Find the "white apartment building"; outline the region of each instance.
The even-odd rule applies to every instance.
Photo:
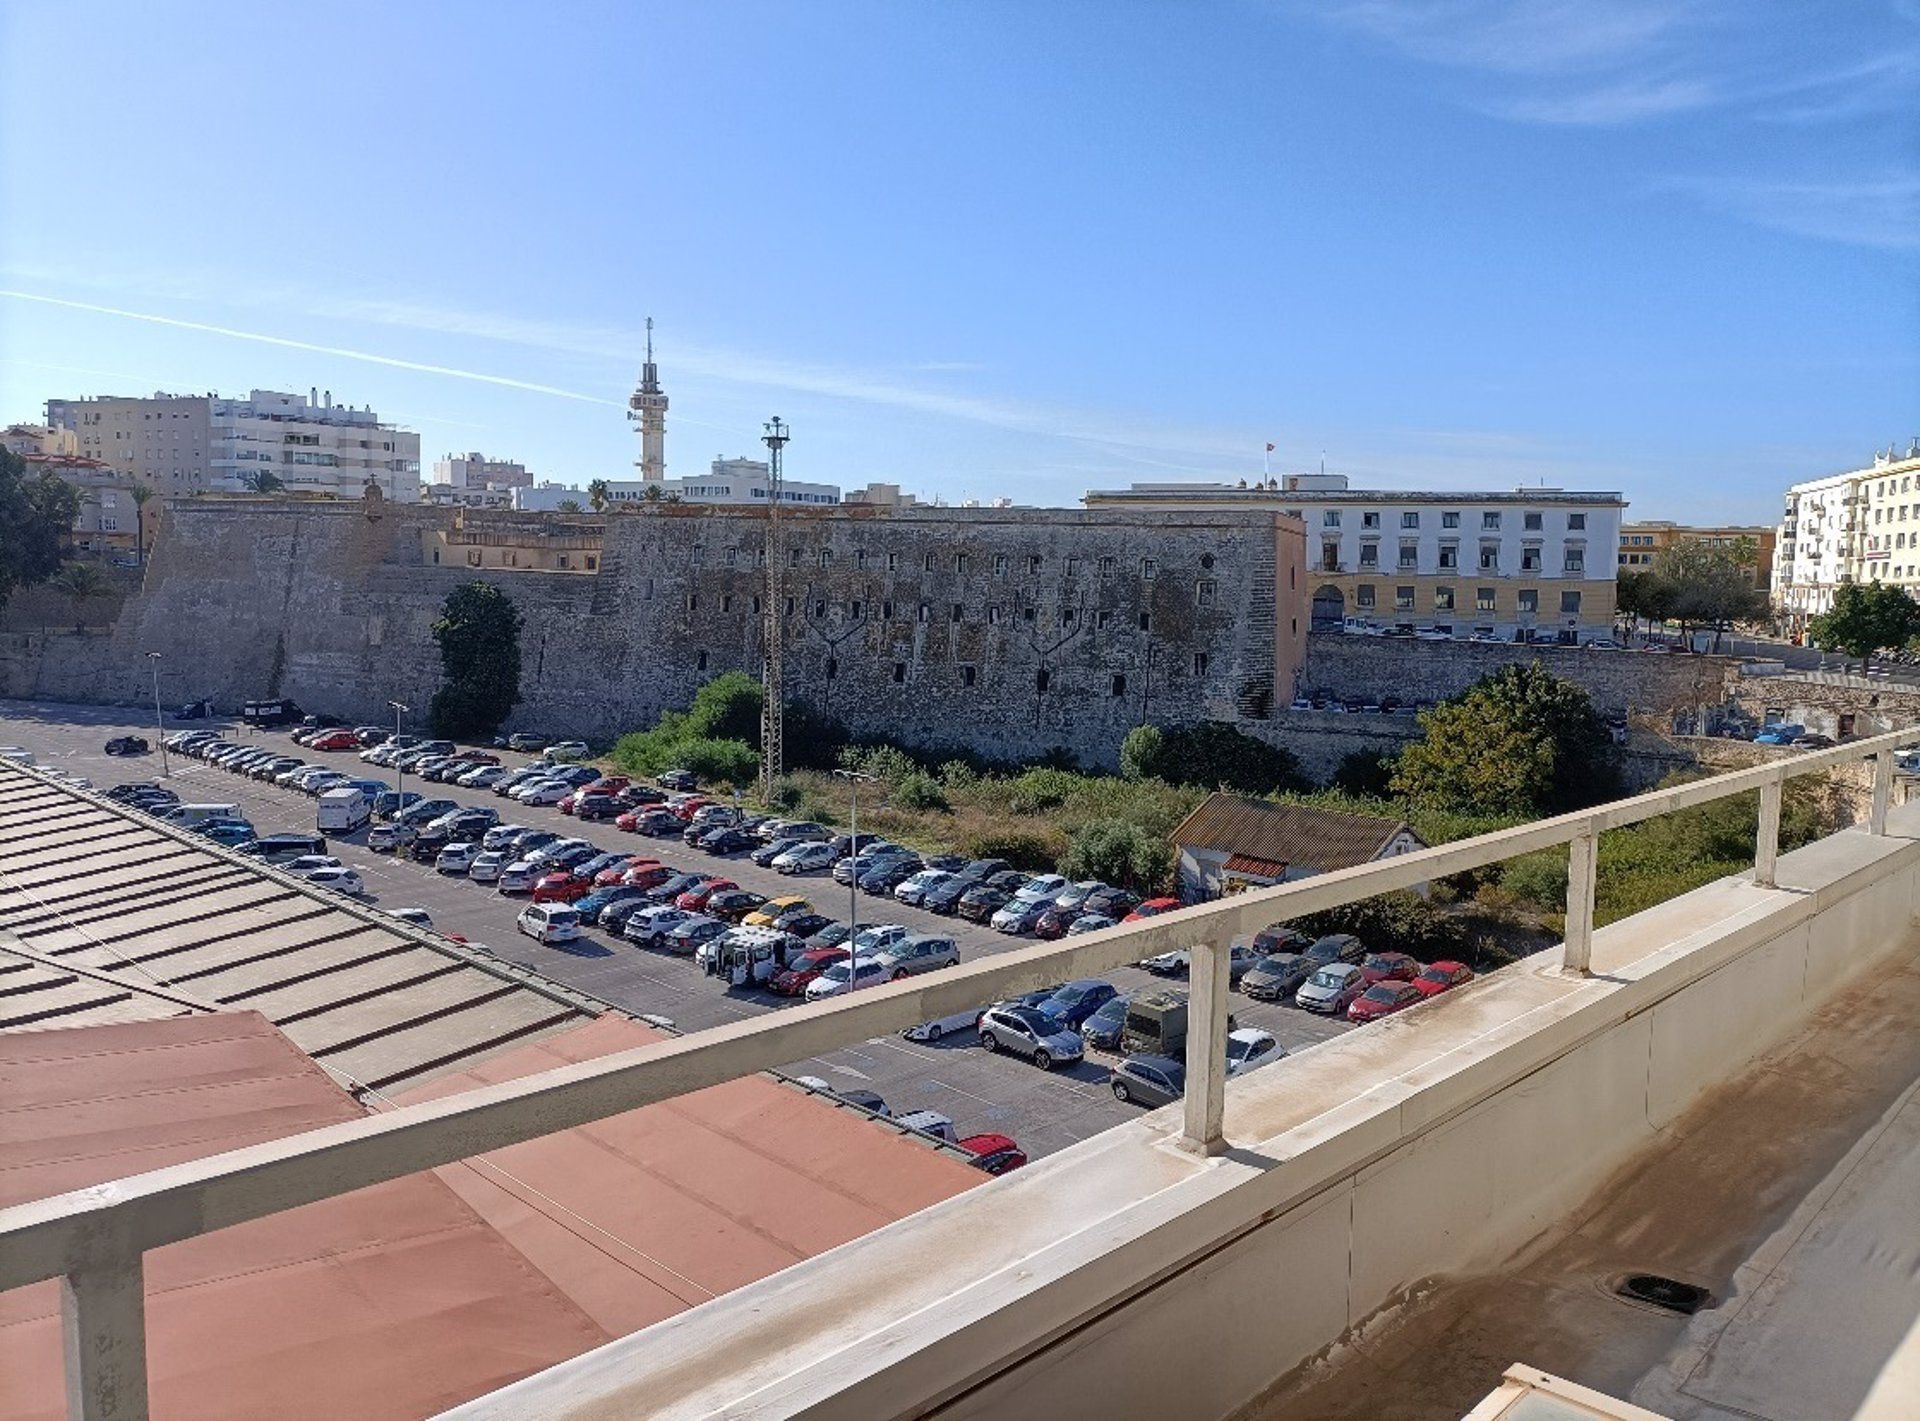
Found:
[[[247,490],[249,472],[271,472],[286,492],[359,498],[370,481],[389,499],[410,503],[420,500],[420,436],[382,423],[371,409],[338,405],[316,389],[309,396],[255,389],[244,400],[205,395],[102,396],[46,402],[48,424],[76,432],[82,456],[97,459],[143,479],[167,495]]]
[[[1776,604],[1796,630],[1803,630],[1807,619],[1830,610],[1836,588],[1850,583],[1885,582],[1920,594],[1920,439],[1915,439],[1902,453],[1896,445],[1877,452],[1870,466],[1793,485],[1787,490],[1783,519],[1778,531],[1771,591]]]
[[[434,462],[432,484],[467,490],[508,490],[533,487],[534,477],[524,465],[515,461],[492,458],[478,452],[471,452],[463,455],[449,454]]]
[[[608,481],[609,496],[613,503],[643,501],[651,497],[677,496],[683,502],[743,505],[764,505],[769,496],[770,470],[766,461],[738,457],[714,459],[707,475],[691,477]],[[782,478],[781,505],[832,506],[842,502],[839,486]]]
[[[1579,492],[1544,487],[1502,492],[1419,492],[1351,489],[1345,474],[1295,474],[1244,484],[1208,483],[1136,483],[1125,489],[1089,491],[1086,505],[1171,508],[1266,507],[1301,519],[1306,526],[1313,629],[1405,628],[1453,635],[1579,642],[1610,633],[1614,621],[1616,562],[1624,500],[1618,492]]]

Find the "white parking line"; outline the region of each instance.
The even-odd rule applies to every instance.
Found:
[[[928,1078],[928,1084],[962,1096],[993,1109],[1001,1109],[1000,1103],[988,1098],[973,1093],[936,1078]]]

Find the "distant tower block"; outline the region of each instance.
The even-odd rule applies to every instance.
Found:
[[[641,442],[641,452],[637,464],[643,481],[656,484],[664,478],[664,422],[669,400],[660,387],[652,343],[653,319],[649,316],[646,321],[647,335],[646,357],[638,386],[630,398],[628,418],[638,423]]]

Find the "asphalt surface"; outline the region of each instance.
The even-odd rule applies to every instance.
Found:
[[[514,920],[527,899],[366,849],[364,832],[330,842],[330,851],[361,874],[374,907],[424,907],[436,926],[628,1011],[666,1016],[689,1032],[792,1005],[793,1001],[758,989],[733,989],[685,959],[643,949],[591,930],[576,944],[543,947],[515,930]],[[874,1089],[896,1113],[930,1109],[953,1118],[961,1136],[989,1131],[1012,1136],[1033,1158],[1057,1151],[1138,1113],[1113,1099],[1106,1081],[1111,1058],[1091,1052],[1083,1064],[1046,1073],[1017,1058],[988,1055],[968,1030],[931,1045],[888,1036],[785,1067],[788,1074],[816,1076],[841,1089]],[[97,788],[161,777],[155,724],[123,709],[0,701],[0,743],[24,746],[43,762],[86,775]],[[748,889],[770,896],[805,893],[820,912],[848,921],[850,892],[823,873],[790,878],[753,865],[742,856],[721,858],[685,847],[679,841],[622,833],[608,821],[583,825],[554,809],[520,807],[487,791],[416,783],[409,777],[408,788],[498,810],[506,821],[556,830],[606,847],[647,853],[678,869],[724,873]],[[315,829],[315,800],[298,791],[267,785],[187,757],[171,756],[171,785],[185,802],[237,803],[259,832]],[[862,894],[857,905],[859,923],[893,922],[954,937],[965,961],[1025,943],[976,924]],[[1236,991],[1232,1005],[1239,1024],[1269,1030],[1291,1053],[1351,1028],[1289,1006],[1253,1002]],[[394,772],[361,763],[353,752],[307,752],[281,731],[257,731],[218,720],[167,725],[167,731],[200,727],[392,783]],[[142,734],[157,747],[150,755],[121,759],[104,754],[105,740],[120,733]],[[1131,967],[1108,976],[1123,993],[1166,982]],[[509,765],[529,758],[500,751]]]

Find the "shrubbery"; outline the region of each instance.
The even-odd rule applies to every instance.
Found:
[[[654,775],[671,768],[685,768],[709,781],[748,785],[758,775],[759,757],[754,745],[759,736],[761,708],[765,700],[759,683],[743,673],[729,672],[700,687],[688,712],[666,712],[652,729],[623,735],[613,748],[610,758],[628,774]]]
[[[1304,787],[1296,759],[1291,753],[1221,722],[1208,721],[1186,726],[1139,726],[1127,735],[1121,746],[1121,769],[1129,778],[1162,780],[1168,783],[1226,790],[1257,796]]]
[[[1138,891],[1144,896],[1165,891],[1171,885],[1173,874],[1173,849],[1168,842],[1124,820],[1110,819],[1091,822],[1071,835],[1066,853],[1061,857],[1059,871],[1074,880],[1097,879]]]
[[[432,699],[429,716],[435,732],[452,738],[484,741],[495,733],[520,699],[521,654],[519,640],[523,619],[507,593],[489,583],[470,582],[450,592],[432,629],[442,662],[442,683]]]

